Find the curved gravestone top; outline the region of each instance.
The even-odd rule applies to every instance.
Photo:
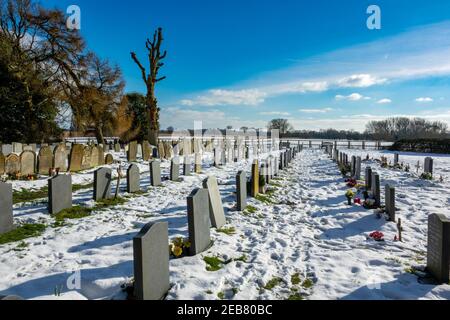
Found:
[[[68,160],[67,153],[67,148],[65,144],[59,144],[54,150],[54,168],[58,168],[60,172],[66,172],[68,167],[67,164],[67,158]]]
[[[20,173],[20,159],[18,155],[14,153],[10,153],[5,159],[5,173],[13,175],[14,174]]]
[[[21,153],[20,158],[20,171],[22,175],[31,175],[35,174],[36,168],[36,153],[30,150],[26,150]]]
[[[1,151],[0,149],[0,175],[4,174],[5,172],[5,157]]]
[[[93,168],[98,166],[99,164],[99,151],[97,146],[95,146],[91,148],[90,161],[90,167]]]
[[[71,149],[70,156],[69,166],[71,172],[77,172],[82,170],[82,162],[84,151],[84,146],[79,144],[73,144]]]

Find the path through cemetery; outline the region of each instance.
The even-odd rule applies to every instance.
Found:
[[[337,166],[323,150],[306,149],[271,182],[269,194],[248,199],[248,208],[242,212],[236,210],[236,175],[239,170],[251,171],[251,164],[244,160],[218,168],[212,167],[212,154],[206,155],[202,174],[182,177],[181,182],[163,181],[160,187],[150,187],[148,163],[139,162],[142,193],[126,195],[126,182],[122,181],[120,194],[125,194],[126,203],[96,211],[91,216],[59,225],[46,213],[46,204],[40,201],[14,206],[14,220],[22,222],[39,222],[49,225],[43,235],[20,242],[0,246],[0,294],[14,294],[30,299],[126,299],[121,286],[130,281],[133,274],[133,238],[147,222],[168,221],[170,239],[188,236],[187,208],[186,199],[193,190],[202,186],[202,182],[209,174],[217,178],[228,224],[220,230],[212,229],[213,247],[196,256],[170,260],[170,289],[167,299],[444,299],[450,299],[450,286],[419,283],[417,274],[413,274],[412,267],[426,265],[427,225],[428,215],[434,213],[447,213],[450,202],[450,157],[439,157],[436,166],[436,173],[443,176],[444,182],[419,180],[416,173],[384,168],[376,161],[383,153],[378,151],[369,152],[370,160],[362,162],[362,173],[368,165],[379,173],[383,190],[385,184],[396,184],[398,214],[404,223],[403,242],[393,241],[397,234],[397,225],[377,216],[373,210],[367,210],[360,206],[348,206],[345,195],[348,188]],[[76,191],[73,196],[74,204],[93,206],[92,189]],[[67,286],[67,279],[80,270],[80,286],[71,290]],[[385,236],[385,242],[373,241],[368,235],[375,231],[381,231]],[[423,156],[403,155],[401,161],[409,162],[412,166]],[[83,183],[92,183],[92,171],[74,178],[79,182],[83,175]],[[170,162],[162,162],[162,177],[168,177]],[[367,151],[345,150],[350,155],[358,155],[366,159]],[[126,159],[117,154],[123,165]],[[115,170],[118,164],[109,165]]]

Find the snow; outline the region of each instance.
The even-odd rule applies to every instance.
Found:
[[[230,164],[220,169],[211,166],[212,154],[205,155],[204,174],[185,177],[179,183],[164,181],[162,187],[150,188],[148,163],[139,163],[144,194],[132,195],[127,203],[100,211],[94,212],[92,216],[79,220],[71,220],[68,225],[55,229],[50,226],[54,220],[46,213],[46,203],[38,202],[14,206],[15,222],[40,222],[50,225],[41,236],[25,240],[27,248],[19,248],[17,243],[0,245],[0,295],[13,294],[29,299],[79,300],[88,299],[125,299],[121,286],[132,279],[133,271],[132,237],[148,222],[169,221],[169,238],[188,237],[186,198],[194,188],[201,187],[203,179],[210,175],[217,176],[229,227],[235,227],[235,235],[228,235],[212,230],[213,247],[199,256],[170,260],[170,279],[172,287],[166,299],[194,299],[199,300],[218,299],[219,292],[227,299],[285,299],[294,293],[293,287],[306,299],[450,299],[450,285],[427,285],[419,283],[417,276],[405,271],[412,266],[424,266],[426,262],[427,228],[428,215],[434,213],[450,214],[450,156],[431,155],[435,160],[435,177],[443,176],[444,182],[420,180],[414,166],[419,162],[423,165],[424,154],[400,153],[400,161],[411,164],[411,172],[381,168],[377,161],[363,161],[363,171],[368,164],[380,174],[382,189],[385,184],[393,184],[397,190],[397,216],[403,220],[403,242],[392,241],[397,233],[396,225],[377,218],[375,212],[358,206],[347,206],[345,195],[347,188],[337,166],[322,151],[305,149],[274,183],[278,185],[273,198],[274,204],[267,204],[250,198],[248,204],[258,209],[256,213],[246,215],[235,210],[235,176],[239,169],[250,172],[251,163],[246,161]],[[217,256],[224,261],[235,259],[216,272],[207,272],[204,260],[206,256]],[[366,151],[351,149],[341,151],[375,160],[384,155],[393,161],[393,154],[385,151]],[[40,188],[46,185],[46,179],[30,182],[13,182],[14,190]],[[93,206],[90,189],[74,193],[74,203]],[[86,184],[93,181],[93,170],[73,175],[73,184]],[[68,289],[67,281],[76,271],[80,271],[81,289]],[[386,242],[368,241],[368,235],[374,231],[382,231],[385,236]],[[302,283],[307,279],[312,281],[312,288],[292,284],[291,277],[298,273]],[[271,289],[262,289],[268,282],[277,277],[282,281]],[[169,162],[162,162],[163,177],[169,175]],[[123,166],[128,165],[123,155],[115,154]],[[125,179],[121,179],[121,196],[125,195]],[[56,288],[61,288],[61,295],[54,294]],[[118,168],[118,163],[109,167]]]

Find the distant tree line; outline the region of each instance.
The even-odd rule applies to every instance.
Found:
[[[343,130],[329,129],[317,131],[311,130],[294,130],[287,119],[274,119],[268,125],[268,129],[279,129],[281,137],[288,138],[311,139],[354,140],[376,140],[395,141],[407,139],[442,139],[450,137],[448,131],[448,125],[441,121],[431,121],[420,118],[395,117],[379,121],[372,121],[367,124],[365,132],[360,132],[352,130]]]

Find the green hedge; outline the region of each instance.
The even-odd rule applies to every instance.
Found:
[[[389,150],[395,151],[414,152],[427,153],[431,153],[450,154],[450,139],[408,139],[404,140],[400,140],[395,143]]]

